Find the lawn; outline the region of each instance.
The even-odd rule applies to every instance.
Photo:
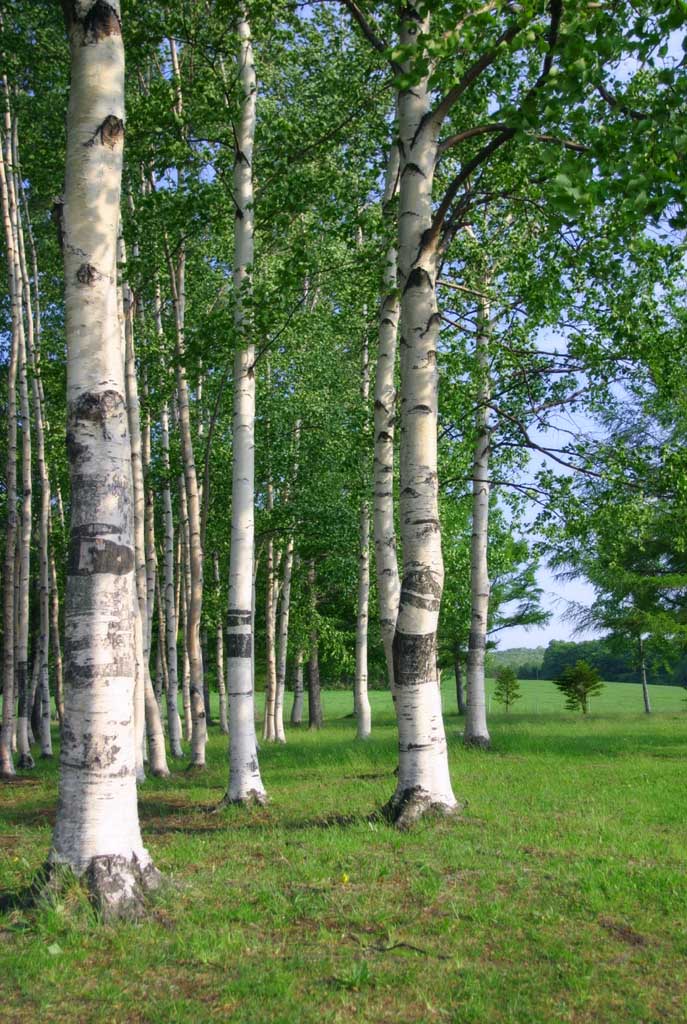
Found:
[[[609,683],[587,719],[562,710],[563,699],[549,682],[522,683],[524,698],[509,715],[494,710],[490,720],[494,749],[490,753],[463,750],[450,677],[445,676],[446,716],[455,791],[466,807],[456,820],[424,821],[410,834],[369,819],[394,787],[395,735],[389,695],[373,693],[374,733],[368,744],[356,743],[350,693],[324,693],[326,725],[320,734],[290,728],[286,747],[262,745],[261,768],[272,801],[267,809],[214,811],[224,792],[227,767],[225,738],[212,729],[207,773],[194,774],[177,765],[170,780],[148,780],[140,791],[143,834],[158,866],[171,881],[142,924],[100,925],[76,887],[52,905],[0,914],[0,986],[3,1022],[169,1024],[360,1021],[543,1024],[560,1021],[629,1024],[687,1021],[687,791],[685,785],[687,711],[683,690],[651,687],[655,715],[643,715],[640,687]],[[0,891],[25,886],[47,854],[55,808],[56,765],[41,763],[29,780],[0,788]]]

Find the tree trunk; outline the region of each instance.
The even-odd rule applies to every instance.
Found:
[[[22,424],[22,505],[21,512],[19,596],[17,623],[17,658],[16,673],[18,700],[17,737],[18,768],[31,769],[35,766],[30,747],[29,732],[29,722],[31,711],[31,688],[28,670],[30,563],[32,523],[32,447],[25,336],[22,329],[20,340],[19,382],[20,402],[20,413]]]
[[[51,545],[50,550],[50,617],[51,629],[50,633],[53,651],[53,657],[55,673],[55,700],[59,722],[61,727],[64,719],[64,697],[62,651],[59,617],[59,593],[55,561],[53,549]]]
[[[22,310],[21,277],[18,266],[15,235],[10,209],[8,185],[11,165],[10,140],[8,132],[5,139],[7,148],[4,155],[0,149],[0,196],[5,236],[5,249],[8,272],[12,332],[9,358],[6,413],[7,419],[7,456],[5,481],[6,499],[5,556],[3,591],[3,703],[2,728],[0,732],[0,776],[6,779],[15,775],[12,753],[14,735],[15,681],[15,559],[17,539],[17,420],[16,387],[22,328]],[[4,78],[5,96],[10,95]]]
[[[399,203],[399,281],[402,295],[401,378],[400,522],[403,552],[403,573],[398,617],[393,644],[397,718],[399,729],[399,771],[396,791],[384,810],[390,819],[405,827],[430,808],[450,814],[457,806],[450,779],[437,669],[436,636],[444,575],[438,511],[437,444],[438,397],[437,349],[440,320],[436,299],[437,253],[432,231],[432,187],[437,155],[437,132],[430,117],[431,101],[428,78],[424,77],[398,95],[401,160]],[[413,0],[405,9],[400,31],[400,44],[413,48],[429,29],[429,16],[422,16]]]
[[[149,765],[152,776],[165,777],[169,776],[161,717],[150,674],[149,618],[148,607],[148,560],[146,556],[146,517],[140,413],[134,347],[134,297],[126,281],[123,282],[125,330],[126,399],[131,447],[134,514],[135,577],[140,623],[140,636],[141,646],[138,655],[142,660],[146,728],[148,743]],[[125,263],[124,247],[122,242],[120,265]]]
[[[303,657],[303,652],[300,648],[297,653],[294,669],[294,696],[290,719],[291,725],[300,726],[302,723],[302,719],[304,699]]]
[[[216,627],[216,659],[217,681],[219,700],[219,720],[222,733],[229,735],[226,688],[224,670],[224,646],[222,616],[218,608],[219,616]],[[214,579],[218,594],[220,593],[220,574],[218,553],[214,552],[213,557]]]
[[[227,623],[227,649],[230,743],[230,766],[227,801],[243,803],[265,803],[266,795],[259,770],[254,714],[253,650],[254,642],[252,592],[254,549],[254,486],[255,348],[252,338],[252,314],[250,308],[254,254],[254,222],[252,166],[256,116],[257,86],[249,22],[242,7],[238,22],[240,46],[238,72],[242,96],[242,108],[237,127],[234,167],[235,239],[233,281],[235,300],[235,327],[243,345],[234,356],[232,484],[232,520]]]
[[[400,315],[400,301],[398,289],[397,254],[396,241],[389,244],[386,254],[384,284],[380,306],[374,404],[374,537],[376,576],[382,641],[384,648],[390,690],[394,693],[393,656],[393,643],[400,596],[400,583],[397,558],[394,513],[394,442],[396,391],[395,384],[395,368],[398,326]],[[397,223],[393,215],[393,201],[398,193],[399,171],[399,147],[394,138],[387,163],[383,208],[385,220],[390,230]]]
[[[646,663],[644,645],[644,640],[640,637],[639,643],[642,687],[643,698],[645,713],[650,714],[651,712],[651,706],[647,680]]]
[[[455,653],[454,658],[455,681],[458,715],[463,716],[466,714],[467,708],[464,691],[463,678],[463,667],[461,657]]]
[[[184,336],[185,314],[185,250],[182,243],[175,265],[165,241],[166,254],[175,313],[176,339],[176,373],[178,420],[182,449],[184,498],[187,508],[188,536],[188,568],[190,579],[190,592],[187,598],[185,639],[190,674],[191,748],[191,768],[199,769],[205,768],[205,749],[207,738],[207,726],[204,696],[203,663],[200,633],[203,587],[203,556],[200,538],[200,502],[192,436],[189,391],[185,367],[185,343]]]
[[[481,299],[480,321],[477,337],[476,370],[478,377],[478,407],[472,481],[471,593],[471,619],[467,663],[467,681],[468,703],[463,741],[468,745],[488,749],[491,743],[486,718],[485,673],[485,659],[490,589],[487,555],[488,551],[489,503],[490,491],[489,468],[490,440],[489,411],[490,390],[489,357],[490,309],[487,299]]]
[[[162,408],[161,421],[162,456],[164,479],[162,491],[164,524],[164,570],[165,632],[164,642],[166,646],[168,680],[167,699],[168,732],[172,757],[179,759],[183,757],[181,742],[181,725],[178,709],[178,687],[177,622],[174,575],[174,526],[170,484],[169,433],[169,414],[166,402]],[[162,643],[164,639],[160,636],[157,643]]]
[[[359,560],[355,654],[354,700],[357,729],[357,738],[363,740],[369,738],[371,730],[371,709],[368,694],[368,635],[370,572],[369,544],[370,540],[370,524],[369,503],[366,497],[361,504],[359,527]],[[365,423],[363,438],[367,443],[368,427],[369,379],[369,348],[366,328],[364,329],[362,351],[361,395]],[[366,449],[363,455],[363,481],[369,480]]]
[[[286,742],[284,723],[284,699],[286,675],[292,573],[294,558],[294,538],[291,534],[288,539],[284,561],[284,566],[278,632],[278,654],[274,721],[275,739],[282,743]]]
[[[67,432],[71,485],[71,527],[65,612],[66,668],[65,720],[62,732],[58,813],[49,859],[53,866],[65,865],[84,879],[106,917],[139,910],[143,893],[160,879],[142,842],[138,819],[133,724],[135,581],[131,463],[120,330],[117,319],[116,248],[123,141],[124,60],[118,4],[84,3],[78,9],[66,4],[72,59],[72,74],[67,129],[67,160],[64,209],[64,246],[67,355]]]
[[[310,651],[308,669],[309,721],[309,729],[320,729],[323,723],[323,716],[321,704],[321,690],[319,664],[318,635],[316,624],[316,614],[317,604],[315,562],[311,560],[308,572],[308,581],[310,589],[312,614],[313,622],[310,635]]]
[[[276,654],[276,595],[277,585],[275,569],[274,544],[271,535],[267,540],[266,563],[266,583],[267,581],[265,612],[266,663],[265,705],[264,714],[263,739],[267,741],[273,741],[277,740],[275,728],[275,710],[277,679]],[[272,512],[274,504],[272,483],[268,481],[266,508],[268,512]]]
[[[23,192],[19,170],[18,141],[15,121],[13,137],[14,141],[15,188],[23,196],[28,235],[31,245],[35,290],[35,307],[32,301],[21,215],[17,217],[17,232],[18,250],[26,314],[26,331],[25,340],[28,363],[31,373],[32,395],[37,457],[41,495],[38,548],[39,562],[39,632],[38,655],[38,682],[40,714],[39,731],[42,757],[51,757],[53,752],[50,722],[51,706],[49,684],[50,601],[49,554],[50,501],[51,496],[45,449],[45,432],[44,399],[39,359],[40,323],[40,309],[38,302],[37,261],[26,201]]]

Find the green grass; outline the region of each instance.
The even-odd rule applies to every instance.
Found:
[[[3,1021],[35,1024],[243,1022],[454,1022],[460,1024],[579,1022],[646,1024],[687,1020],[687,914],[685,757],[687,753],[687,710],[681,690],[652,687],[655,715],[642,714],[640,687],[610,683],[586,719],[562,710],[562,697],[549,682],[523,683],[524,698],[509,715],[494,712],[490,720],[494,749],[490,754],[462,749],[451,678],[445,677],[445,706],[455,792],[467,804],[460,819],[424,822],[405,835],[367,817],[394,789],[395,735],[389,697],[373,693],[374,737],[368,744],[355,743],[350,693],[325,693],[326,728],[319,734],[290,729],[286,747],[262,746],[261,767],[272,801],[266,810],[211,812],[225,791],[226,740],[213,728],[206,774],[187,774],[177,765],[171,780],[149,780],[139,792],[144,838],[157,864],[174,883],[154,904],[142,924],[101,925],[76,888],[49,906],[0,915],[0,986]],[[55,806],[56,766],[40,763],[30,782],[0,788],[0,891],[25,886],[47,855]]]

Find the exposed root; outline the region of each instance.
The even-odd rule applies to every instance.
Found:
[[[462,806],[458,803],[451,805],[444,802],[434,800],[431,795],[420,786],[408,788],[399,793],[398,790],[381,810],[381,815],[390,823],[400,830],[410,829],[420,818],[429,814],[444,817],[454,816],[461,812]]]
[[[29,753],[20,755],[18,759],[17,766],[20,770],[33,770],[35,767],[35,762],[33,756]]]
[[[202,772],[207,770],[207,766],[205,763],[201,764],[193,763],[187,764],[186,771],[189,772]]]
[[[265,807],[268,803],[268,798],[266,792],[253,789],[242,795],[237,797],[230,797],[229,792],[225,795],[218,808],[219,809],[231,806],[249,807],[256,806]]]

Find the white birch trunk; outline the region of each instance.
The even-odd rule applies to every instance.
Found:
[[[228,802],[266,802],[266,795],[259,770],[254,716],[252,579],[254,554],[254,480],[255,350],[249,306],[252,290],[251,276],[254,257],[254,223],[252,166],[256,116],[257,87],[250,26],[242,7],[238,23],[240,46],[238,69],[242,98],[242,108],[237,127],[234,168],[235,240],[233,281],[235,297],[235,325],[245,347],[235,352],[234,365],[232,484],[232,515],[227,624],[227,655],[230,739],[230,766],[227,798]]]
[[[216,627],[216,659],[217,681],[219,700],[219,718],[220,728],[223,734],[228,735],[229,729],[226,688],[224,669],[224,637],[221,612]],[[219,557],[218,553],[214,551],[213,558],[214,580],[219,595],[220,592],[220,578]]]
[[[642,690],[645,714],[651,714],[651,706],[647,680],[646,663],[644,644],[644,640],[640,636],[639,643],[641,671]]]
[[[37,462],[41,494],[38,547],[39,563],[39,609],[38,684],[40,696],[40,734],[41,756],[46,759],[52,756],[51,709],[49,682],[50,604],[49,549],[50,519],[50,487],[45,448],[45,424],[43,387],[40,372],[40,314],[37,259],[28,213],[28,208],[21,183],[19,164],[17,129],[15,120],[13,136],[15,175],[15,192],[22,195],[28,235],[31,247],[36,303],[32,302],[21,213],[17,213],[17,236],[19,260],[26,311],[26,326],[25,341],[28,364],[31,371],[32,399],[35,430]]]
[[[488,539],[490,484],[489,473],[490,436],[489,415],[490,384],[489,369],[489,354],[490,312],[487,300],[481,299],[481,319],[476,342],[476,371],[478,378],[478,408],[476,422],[476,439],[473,461],[472,486],[471,585],[471,619],[467,660],[467,702],[464,741],[467,745],[488,749],[491,742],[487,724],[485,686],[485,658],[490,590],[488,571]]]
[[[65,865],[84,878],[106,916],[139,910],[143,891],[157,884],[159,877],[141,840],[137,806],[133,720],[135,583],[131,464],[121,340],[118,321],[115,264],[123,142],[124,58],[118,2],[110,4],[95,2],[66,6],[73,64],[68,117],[64,220],[65,301],[67,348],[67,414],[72,513],[65,620],[67,680],[61,754],[58,814],[49,859],[52,865]]]
[[[266,673],[263,739],[267,741],[276,741],[275,712],[277,681],[276,648],[276,620],[277,584],[273,538],[270,535],[267,541],[266,560],[266,593],[265,616],[266,656]],[[268,513],[274,509],[273,487],[271,481],[267,484],[267,499],[266,506]]]
[[[168,732],[172,757],[179,759],[183,757],[183,751],[181,745],[181,725],[178,709],[178,687],[177,622],[174,576],[174,531],[173,510],[170,486],[169,433],[169,414],[166,402],[162,409],[161,420],[162,454],[164,481],[162,492],[164,524],[164,589],[165,611],[165,638],[160,637],[158,642],[166,644],[168,682],[167,697]]]
[[[393,241],[387,250],[383,293],[380,306],[374,404],[374,537],[376,576],[382,641],[384,647],[390,690],[394,693],[393,656],[393,643],[400,596],[400,582],[397,557],[394,512],[394,444],[396,395],[395,380],[395,368],[400,305],[397,276],[397,245]],[[393,199],[398,195],[400,161],[398,143],[394,140],[387,163],[383,208],[385,219],[395,221],[391,216]]]
[[[355,652],[355,666],[354,699],[357,728],[357,738],[363,740],[369,738],[371,731],[371,709],[368,694],[368,635],[370,572],[370,556],[369,552],[370,526],[369,504],[366,498],[361,505],[359,529],[359,563]],[[365,329],[362,350],[362,365],[361,394],[366,426],[368,418],[369,388],[369,350],[366,327]],[[363,453],[363,466],[367,468],[367,452]],[[367,440],[367,429],[364,429],[364,439]],[[363,475],[364,481],[368,474],[366,470]]]
[[[32,523],[32,450],[25,336],[22,328],[20,340],[19,383],[21,421],[22,425],[22,506],[21,510],[19,594],[17,622],[17,656],[16,675],[18,699],[17,738],[18,768],[33,769],[35,765],[30,746],[29,722],[31,714],[31,688],[28,670],[29,612],[30,558]]]
[[[437,256],[435,246],[425,242],[432,222],[432,187],[437,154],[437,131],[430,118],[431,98],[427,76],[399,94],[399,124],[401,163],[399,201],[399,282],[402,290],[401,383],[400,519],[403,550],[403,578],[393,647],[396,711],[399,729],[399,771],[397,789],[386,808],[386,814],[400,826],[407,826],[430,808],[449,813],[457,808],[450,778],[437,669],[436,635],[444,575],[438,510],[437,445],[438,394],[437,348],[440,319],[436,299]],[[400,44],[413,48],[429,29],[429,21],[412,1],[405,9],[400,31]]]
[[[148,610],[148,575],[145,539],[145,498],[139,400],[136,373],[133,327],[134,323],[134,297],[124,280],[125,352],[127,409],[131,449],[134,515],[135,578],[140,622],[136,629],[137,640],[140,636],[140,648],[137,643],[137,662],[140,658],[143,678],[144,708],[150,770],[153,776],[164,777],[169,776],[161,718],[150,675],[149,621]],[[121,243],[121,265],[125,260],[123,243]]]
[[[3,705],[2,728],[0,732],[0,777],[10,778],[16,774],[12,755],[15,730],[15,561],[17,538],[17,418],[16,387],[22,326],[21,278],[18,267],[15,238],[10,210],[9,184],[11,157],[7,135],[5,152],[0,151],[0,187],[11,312],[12,334],[8,369],[7,414],[7,456],[5,482],[6,492],[6,524],[3,592]]]

